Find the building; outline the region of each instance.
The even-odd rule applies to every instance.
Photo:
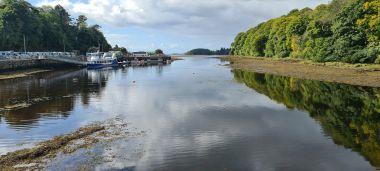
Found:
[[[148,52],[133,52],[132,55],[134,57],[140,58],[145,57],[149,57],[149,56]]]

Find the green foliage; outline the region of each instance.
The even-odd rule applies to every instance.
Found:
[[[331,136],[335,143],[354,150],[361,154],[376,167],[380,167],[380,135],[380,89],[376,88],[367,88],[347,85],[322,82],[310,80],[303,80],[294,78],[264,74],[260,74],[242,70],[234,70],[233,72],[236,80],[245,84],[249,87],[260,93],[265,95],[274,100],[285,105],[289,108],[307,111],[312,117],[319,121],[326,135]]]
[[[83,15],[79,15],[77,21],[76,19],[77,25],[77,26],[79,30],[87,28],[87,17]]]
[[[231,50],[231,49],[226,48],[222,48],[219,50],[214,51],[207,49],[197,48],[199,49],[194,49],[189,51],[186,53],[184,54],[189,55],[229,55]]]
[[[164,54],[164,53],[161,49],[157,49],[156,51],[155,49],[155,54]]]
[[[242,55],[246,54],[242,52],[242,46],[245,45],[246,34],[242,32],[238,34],[235,39],[234,43],[232,43],[231,48],[231,54],[236,55]]]
[[[23,51],[24,43],[24,35],[26,41],[27,51],[65,51],[80,50],[83,54],[91,47],[100,47],[101,50],[108,51],[110,46],[97,25],[88,27],[86,22],[87,18],[83,15],[79,16],[76,23],[74,23],[65,9],[59,5],[55,7],[44,6],[39,8],[34,7],[29,3],[23,0],[2,0],[0,3],[0,50],[6,50]]]
[[[211,55],[213,54],[211,50],[207,49],[197,48],[199,49],[194,49],[189,51],[189,52],[186,53],[186,55]]]
[[[120,51],[123,55],[127,55],[129,53],[127,49],[124,47],[119,47],[118,45],[114,45],[116,46],[111,49],[113,51]]]
[[[249,30],[245,33],[239,33],[235,39],[231,46],[232,49],[231,54],[236,55],[271,57],[279,58],[288,57],[310,59],[317,62],[340,61],[351,63],[374,63],[380,54],[380,0],[333,0],[330,4],[318,6],[314,11],[308,8],[301,10],[293,10],[287,15],[260,24],[256,27]]]
[[[126,60],[128,53],[129,53],[125,47],[119,47],[118,45],[114,45],[116,46],[111,49],[111,50],[116,52],[116,57],[118,61],[126,61],[127,59]]]
[[[41,30],[42,24],[38,16],[38,10],[30,5],[30,4],[24,1],[20,0],[4,0],[0,2],[0,21],[2,26],[0,32],[1,39],[0,40],[0,46],[7,49],[14,48],[18,50],[23,51],[23,39],[24,35],[29,35],[26,41],[34,48],[41,42],[38,38],[42,36]]]

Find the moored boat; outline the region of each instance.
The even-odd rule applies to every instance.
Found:
[[[87,53],[88,59],[87,67],[90,69],[97,69],[105,67],[114,67],[118,66],[118,62],[116,56],[116,54],[112,52],[102,53],[99,52],[95,53]]]

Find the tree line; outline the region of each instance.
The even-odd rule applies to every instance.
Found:
[[[88,26],[86,16],[81,15],[76,19],[71,18],[69,14],[62,6],[58,5],[54,7],[49,6],[35,7],[23,0],[0,0],[0,51],[7,51],[11,50],[18,51],[24,51],[24,41],[25,39],[26,51],[70,51],[77,50],[84,53],[91,49],[94,50],[108,51],[112,48],[100,30],[100,25],[94,25]]]
[[[189,51],[184,54],[187,55],[229,55],[230,53],[230,49],[228,48],[222,48],[218,50],[213,51],[209,49],[197,48],[198,49],[194,49]]]
[[[272,19],[237,35],[231,46],[231,55],[237,55],[263,57],[282,58],[286,57],[308,59],[318,62],[340,61],[350,63],[380,63],[380,0],[334,0],[330,3],[321,5],[314,9],[306,8],[301,10],[295,9],[288,14],[275,19]]]

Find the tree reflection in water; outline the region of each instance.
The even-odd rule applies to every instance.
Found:
[[[0,121],[8,123],[12,127],[18,129],[22,129],[34,127],[38,125],[38,121],[42,119],[52,119],[67,118],[74,106],[76,99],[80,99],[82,103],[86,105],[91,96],[99,96],[106,85],[110,72],[107,70],[88,70],[87,69],[74,71],[71,70],[43,73],[30,77],[8,80],[4,80],[0,82]]]
[[[362,87],[309,80],[303,80],[295,78],[265,74],[254,73],[249,71],[239,70],[233,70],[234,78],[238,81],[244,84],[258,92],[265,95],[274,100],[285,105],[290,109],[295,109],[307,111],[311,117],[317,120],[321,125],[325,134],[331,137],[335,143],[358,152],[362,155],[373,165],[380,168],[380,88]]]

